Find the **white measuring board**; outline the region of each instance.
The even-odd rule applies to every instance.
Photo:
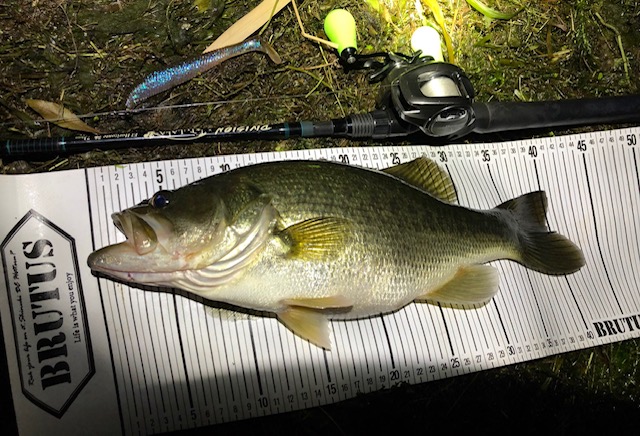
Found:
[[[339,148],[225,156],[144,163],[40,175],[0,176],[0,195],[14,200],[10,211],[2,211],[1,234],[14,236],[17,224],[30,209],[75,237],[78,269],[89,329],[74,336],[90,342],[89,352],[93,357],[93,371],[72,391],[66,404],[47,408],[47,402],[73,363],[56,366],[61,355],[28,354],[56,349],[53,345],[40,347],[32,340],[33,350],[22,346],[30,326],[16,325],[15,287],[12,265],[20,265],[19,249],[32,254],[36,245],[14,245],[13,254],[6,254],[8,237],[2,247],[5,272],[1,302],[3,327],[19,428],[24,434],[45,429],[51,434],[91,431],[97,433],[149,434],[254,417],[331,403],[402,383],[420,383],[640,336],[640,172],[640,128],[503,143],[454,145],[438,148],[428,146]],[[548,226],[568,237],[583,249],[587,265],[576,274],[558,277],[545,276],[508,261],[493,262],[500,271],[500,292],[487,306],[466,310],[414,303],[392,314],[355,321],[332,321],[332,351],[325,351],[292,334],[273,317],[231,316],[227,310],[202,304],[202,300],[179,291],[132,288],[110,280],[92,276],[85,259],[93,249],[124,240],[111,221],[110,214],[145,200],[159,189],[173,189],[198,179],[245,165],[283,159],[328,159],[381,169],[423,155],[435,160],[451,174],[462,206],[487,209],[532,190],[545,190],[549,198]],[[27,378],[25,364],[39,361],[42,392],[31,392]],[[55,419],[32,417],[57,414]],[[57,318],[47,314],[50,324]]]

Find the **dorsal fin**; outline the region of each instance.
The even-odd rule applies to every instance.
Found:
[[[449,175],[446,171],[439,167],[437,163],[423,156],[412,161],[381,170],[384,172],[400,179],[409,184],[427,192],[433,196],[443,201],[450,203],[457,203],[457,195],[452,181]]]

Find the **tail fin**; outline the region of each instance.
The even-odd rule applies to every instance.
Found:
[[[520,263],[529,268],[546,274],[557,275],[569,274],[577,271],[586,263],[581,249],[563,235],[549,231],[546,225],[547,197],[543,191],[536,191],[521,196],[501,204],[496,208],[510,211],[518,224],[520,229],[519,241]]]
[[[267,54],[273,63],[278,64],[282,63],[281,57],[279,55],[271,45],[267,42],[266,38],[259,37],[260,45],[260,49],[263,53]]]

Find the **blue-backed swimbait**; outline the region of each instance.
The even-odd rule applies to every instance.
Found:
[[[131,92],[127,99],[126,104],[127,109],[131,109],[150,97],[190,80],[196,76],[229,59],[250,52],[258,51],[267,54],[272,61],[277,64],[282,62],[280,57],[270,44],[263,39],[259,37],[245,41],[241,43],[216,50],[180,64],[151,74]]]

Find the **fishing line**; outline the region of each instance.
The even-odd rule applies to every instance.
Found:
[[[149,112],[165,110],[186,109],[210,106],[220,106],[234,104],[242,104],[258,102],[281,101],[285,101],[299,99],[305,99],[309,97],[308,93],[295,94],[283,96],[261,97],[246,98],[240,99],[207,101],[205,102],[183,103],[179,104],[150,106],[133,109],[114,110],[101,112],[92,112],[76,115],[81,119],[89,119],[97,117],[129,117]],[[345,90],[335,90],[337,91],[315,92],[312,94],[322,97],[346,94]],[[60,118],[47,120],[43,119],[39,119],[31,120],[35,123],[42,123],[64,121]],[[4,127],[17,125],[19,122],[2,122],[0,126]]]
[[[389,53],[358,54],[356,47],[353,17],[345,10],[332,10],[325,20],[325,30],[330,39],[338,44],[339,60],[345,71],[366,70],[370,83],[380,83],[378,106],[374,111],[319,121],[296,121],[247,125],[224,125],[216,127],[90,135],[84,134],[68,137],[0,141],[0,156],[25,156],[37,154],[59,154],[83,152],[96,148],[106,149],[166,145],[178,142],[182,144],[209,141],[232,140],[279,140],[300,137],[341,137],[357,139],[384,139],[415,136],[422,144],[437,137],[438,144],[459,139],[472,133],[483,134],[508,131],[640,122],[640,95],[584,99],[529,102],[476,102],[473,85],[463,70],[456,65],[437,61],[438,57],[427,53],[412,40],[413,54]],[[216,101],[109,112],[122,117],[158,109],[181,109],[215,105]],[[231,100],[238,103],[292,99],[287,96]],[[340,92],[332,90],[325,95],[336,95]],[[221,101],[216,104],[229,104],[231,101]],[[331,15],[338,16],[338,20],[330,20]],[[84,114],[88,118],[97,114]],[[343,30],[351,26],[350,32]],[[333,27],[326,25],[333,22]]]

